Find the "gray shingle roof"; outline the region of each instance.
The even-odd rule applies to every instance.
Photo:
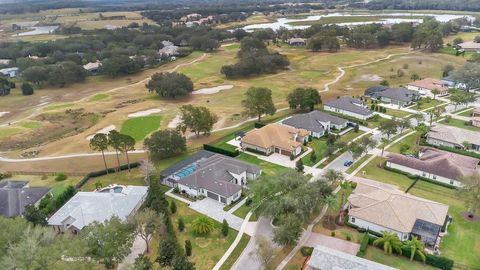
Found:
[[[409,90],[405,88],[389,88],[382,86],[375,86],[368,88],[365,92],[365,94],[374,98],[378,98],[383,97],[388,98],[399,101],[409,102],[413,101],[419,97],[419,93],[414,91]]]
[[[231,173],[238,174],[245,172],[260,175],[260,168],[256,166],[219,154],[215,154],[215,155],[203,161],[199,162],[197,169],[194,173],[179,180],[179,184],[181,184],[196,189],[200,188],[211,191],[215,193],[228,198],[241,190],[241,186],[230,182],[234,179]]]
[[[463,142],[467,141],[468,142],[476,145],[480,145],[480,136],[478,132],[446,125],[436,123],[435,125],[431,127],[430,132],[427,133],[427,138],[435,139],[438,140],[448,142],[462,146]]]
[[[354,113],[367,116],[368,115],[372,114],[373,112],[367,108],[363,107],[365,103],[357,99],[351,98],[353,97],[344,96],[339,98],[325,103],[325,105]]]
[[[34,204],[40,200],[50,189],[46,187],[26,187],[28,182],[21,181],[4,180],[0,182],[0,214],[7,217],[11,217],[20,215],[24,212],[25,206],[30,204]]]
[[[347,120],[325,113],[318,111],[314,111],[304,114],[296,115],[282,121],[283,124],[297,128],[305,129],[309,131],[315,132],[322,133],[325,129],[322,123],[329,122],[335,125],[342,125],[348,122]]]

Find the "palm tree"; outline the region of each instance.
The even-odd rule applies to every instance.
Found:
[[[342,181],[340,184],[340,189],[341,195],[339,211],[339,221],[341,224],[343,218],[342,211],[343,206],[345,203],[346,194],[347,192],[351,187],[352,186],[350,181]]]
[[[339,171],[332,169],[328,169],[324,174],[322,177],[322,180],[332,184],[334,184],[340,181],[343,181],[344,179],[343,173]]]
[[[387,145],[390,141],[388,138],[382,137],[381,140],[382,150],[381,154],[382,158],[384,154],[384,150]]]
[[[413,260],[416,254],[417,255],[421,258],[424,263],[426,259],[426,257],[424,251],[424,246],[422,242],[415,237],[411,237],[413,238],[404,242],[403,247],[405,247],[409,249],[411,253],[410,257],[410,261],[414,261]]]
[[[127,161],[128,170],[130,173],[130,164],[129,160],[128,151],[133,151],[136,142],[134,138],[128,135],[122,134],[120,134],[120,139],[119,143],[118,148],[120,151],[120,152],[125,153]]]
[[[324,205],[328,208],[330,208],[334,210],[338,209],[339,205],[337,199],[334,195],[329,195],[322,199]],[[330,224],[331,218],[331,216],[327,214],[328,224]]]
[[[397,234],[391,232],[385,231],[382,232],[383,236],[380,238],[376,239],[373,243],[373,245],[383,247],[384,252],[390,255],[391,255],[393,251],[396,251],[399,255],[400,253],[401,256],[402,252],[401,248],[402,244],[400,240],[397,235]]]
[[[192,222],[192,227],[193,231],[197,234],[204,235],[209,233],[213,230],[214,224],[211,219],[205,216],[200,216],[202,217],[199,217]]]
[[[423,124],[418,124],[415,128],[418,134],[416,142],[417,149],[420,143],[421,137],[425,135],[429,130],[429,127],[422,123]]]
[[[109,143],[109,141],[107,135],[102,133],[98,133],[94,135],[92,139],[90,139],[90,148],[93,150],[97,151],[101,151],[105,167],[106,172],[108,175],[108,170],[106,161],[104,151],[108,149]]]
[[[109,145],[113,147],[114,148],[116,152],[117,164],[118,164],[117,171],[120,169],[119,150],[120,150],[121,139],[121,135],[118,131],[114,130],[113,130],[108,133],[108,139]]]

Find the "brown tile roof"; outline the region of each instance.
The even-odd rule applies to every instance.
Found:
[[[475,107],[472,113],[472,116],[476,117],[474,116],[480,116],[480,107]]]
[[[431,78],[425,78],[425,79],[414,81],[409,83],[409,85],[419,87],[430,90],[436,89],[440,91],[448,91],[448,86],[440,80]]]
[[[477,170],[477,166],[480,160],[475,158],[461,155],[453,153],[432,148],[424,148],[419,158],[410,157],[394,153],[389,153],[387,156],[390,162],[400,165],[447,178],[459,180],[462,176],[473,175]]]
[[[268,148],[272,146],[284,149],[290,151],[295,149],[302,145],[301,143],[294,140],[295,133],[303,137],[308,136],[308,131],[304,129],[299,129],[284,125],[276,123],[272,124],[269,124],[259,129],[256,129],[249,132],[240,140],[245,143],[261,147],[262,148]]]
[[[417,219],[427,221],[442,226],[448,213],[448,205],[435,202],[407,194],[397,189],[390,189],[383,186],[381,184],[377,185],[371,181],[353,180],[359,183],[358,184],[352,195],[347,199],[353,208],[349,210],[349,215],[390,229],[405,233],[410,233]]]

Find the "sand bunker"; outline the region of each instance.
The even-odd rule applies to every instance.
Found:
[[[110,125],[106,127],[99,130],[94,134],[87,137],[86,136],[86,140],[90,140],[95,136],[93,135],[101,133],[105,134],[108,134],[110,131],[115,129],[117,127],[114,125]]]
[[[381,77],[375,74],[367,74],[360,76],[360,80],[363,81],[381,81],[385,80]]]
[[[174,119],[171,120],[168,125],[168,128],[175,128],[182,122],[181,115],[179,114],[177,114]]]
[[[159,109],[150,109],[148,110],[140,111],[133,113],[128,114],[128,118],[132,118],[139,117],[147,116],[152,114],[161,112],[163,110]]]
[[[4,112],[0,112],[0,117],[1,117],[9,113],[10,112],[5,111]]]
[[[213,94],[217,93],[223,90],[229,90],[233,88],[235,86],[231,85],[220,85],[222,86],[218,86],[209,88],[203,88],[192,92],[192,94],[207,94],[205,95]]]

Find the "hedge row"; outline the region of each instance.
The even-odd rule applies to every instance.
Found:
[[[258,129],[264,127],[266,124],[259,122],[255,122],[254,125],[254,127]]]
[[[366,251],[368,247],[370,240],[370,235],[369,237],[368,233],[364,233],[363,237],[362,238],[359,250],[356,255],[356,256],[360,257],[364,257]]]
[[[98,171],[91,172],[85,175],[75,186],[76,190],[80,188],[87,183],[90,178],[102,176],[107,174],[108,173],[112,173],[116,172],[116,168],[107,168],[109,169],[105,169]],[[127,165],[129,164],[124,164],[119,167],[119,171],[127,170],[129,166]],[[130,168],[135,168],[141,165],[137,162],[134,163],[130,163]]]
[[[204,150],[206,150],[217,153],[232,157],[235,157],[239,155],[239,151],[238,150],[232,151],[217,147],[212,145],[206,144],[204,144],[203,147]]]
[[[384,166],[384,169],[390,171],[404,175],[413,180],[417,180],[418,179],[427,182],[437,185],[452,189],[456,189],[456,187],[442,182],[435,181],[425,177],[411,174],[407,172],[402,171],[398,169],[393,168],[386,166]]]

